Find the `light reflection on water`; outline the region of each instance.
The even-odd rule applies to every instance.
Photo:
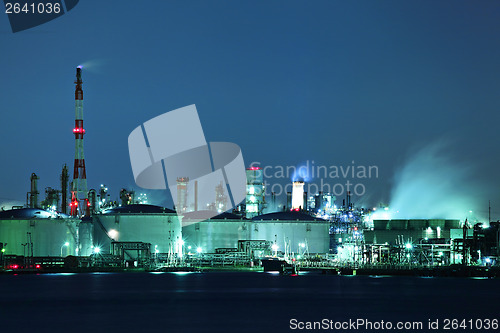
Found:
[[[496,308],[489,305],[495,303],[500,285],[500,279],[401,277],[379,276],[347,276],[312,274],[301,274],[297,276],[241,272],[176,272],[168,273],[121,273],[33,275],[0,275],[0,293],[3,303],[9,305],[2,308],[2,318],[9,318],[2,327],[15,329],[15,324],[28,318],[39,325],[49,324],[56,313],[60,327],[78,322],[79,329],[92,332],[95,327],[109,327],[109,318],[124,318],[113,322],[112,331],[153,330],[158,329],[158,320],[167,325],[169,332],[227,332],[231,331],[248,332],[279,332],[288,331],[287,323],[292,317],[304,320],[364,318],[376,320],[426,320],[442,316],[475,318],[493,316]],[[465,298],[479,300],[474,302],[463,302]]]

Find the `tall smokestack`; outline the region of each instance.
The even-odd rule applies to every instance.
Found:
[[[97,194],[95,189],[91,189],[89,192],[89,198],[91,214],[95,214],[97,210]]]
[[[287,195],[286,199],[287,197],[286,206],[286,210],[291,210],[292,208],[292,192],[287,192],[286,196]]]
[[[30,178],[31,184],[31,189],[29,199],[29,207],[32,208],[38,208],[38,193],[39,195],[37,183],[39,179],[39,177],[34,173],[33,172]]]
[[[67,214],[67,210],[68,202],[67,198],[68,190],[69,172],[66,164],[64,164],[60,178],[61,182],[61,211],[63,214]]]
[[[81,67],[77,67],[76,71],[75,90],[75,127],[73,130],[75,137],[75,149],[74,170],[71,193],[72,193],[71,204],[71,216],[90,216],[90,204],[88,200],[87,186],[84,153],[83,139],[85,132],[83,125],[83,94],[81,72]]]
[[[198,211],[198,182],[199,181],[195,180],[194,189],[195,193],[194,200],[194,211]]]
[[[303,203],[302,210],[307,211],[308,209],[308,200],[307,196],[308,192],[305,191],[303,195]]]
[[[178,177],[177,180],[177,205],[176,210],[182,212],[186,212],[187,210],[187,189],[189,181],[189,177]]]
[[[302,181],[294,181],[293,183],[292,192],[292,196],[291,201],[292,199],[292,205],[291,209],[297,210],[305,208],[304,207],[304,182]]]

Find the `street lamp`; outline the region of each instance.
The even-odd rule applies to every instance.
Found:
[[[63,247],[67,247],[69,246],[69,242],[65,242],[61,247],[60,252],[60,256],[63,257],[62,251],[63,253]]]
[[[196,252],[197,250],[199,262],[199,266],[201,267],[201,257],[202,249],[201,247],[197,247]]]
[[[109,229],[108,235],[113,241],[117,241],[118,237],[119,234],[117,230],[113,229],[111,229],[110,231]]]
[[[184,256],[184,247],[185,243],[183,239],[181,238],[180,237],[178,243],[180,248],[179,248],[181,263],[182,263]]]
[[[272,250],[276,253],[274,255],[276,258],[277,254],[278,246],[275,242],[272,246]]]

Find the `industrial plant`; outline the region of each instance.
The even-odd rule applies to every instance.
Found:
[[[84,151],[82,67],[76,70],[75,91],[75,125],[73,131],[75,143],[73,174],[71,181],[67,164],[62,167],[60,178],[60,189],[45,188],[45,200],[40,200],[39,178],[34,172],[30,177],[30,190],[27,194],[25,206],[16,206],[0,211],[0,262],[3,271],[51,271],[120,270],[135,269],[154,270],[218,268],[241,269],[259,269],[278,266],[281,271],[293,266],[294,271],[320,269],[333,272],[342,272],[366,269],[385,269],[391,272],[395,270],[432,269],[455,266],[492,268],[498,264],[500,228],[500,222],[481,223],[449,219],[376,219],[376,210],[388,210],[388,207],[364,208],[355,206],[348,191],[345,198],[338,198],[330,193],[307,194],[304,180],[293,180],[291,191],[286,193],[286,203],[281,206],[275,193],[266,196],[263,168],[254,166],[246,169],[247,182],[245,200],[232,210],[227,212],[227,198],[221,185],[214,190],[213,203],[199,208],[197,198],[198,183],[190,184],[190,177],[178,177],[177,182],[177,207],[173,209],[147,204],[146,196],[127,189],[119,189],[119,200],[113,201],[105,184],[88,191]],[[195,191],[193,203],[186,199],[189,188]],[[215,211],[218,215],[206,214]]]

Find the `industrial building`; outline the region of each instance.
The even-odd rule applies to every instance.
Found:
[[[452,229],[458,229],[462,234],[462,225],[459,220],[431,219],[411,219],[407,220],[403,219],[395,219],[391,220],[373,220],[373,230],[366,230],[363,232],[365,242],[371,244],[387,243],[391,244],[395,243],[403,237],[408,241],[417,242],[423,239],[433,239],[437,238],[442,239],[450,239]]]
[[[86,267],[93,265],[137,266],[182,265],[198,260],[198,264],[214,265],[228,262],[245,265],[269,256],[295,260],[324,259],[326,264],[400,264],[441,265],[457,263],[495,263],[499,256],[499,223],[492,223],[490,228],[450,219],[397,219],[390,220],[370,219],[371,210],[354,207],[349,191],[339,208],[335,203],[336,197],[323,191],[308,198],[304,181],[296,180],[292,183],[292,192],[288,192],[286,205],[277,207],[275,194],[271,193],[270,206],[266,201],[263,169],[257,166],[246,169],[247,180],[245,201],[231,212],[227,212],[227,199],[221,184],[215,188],[213,205],[200,205],[209,210],[199,210],[197,198],[198,186],[196,179],[191,185],[188,177],[176,178],[177,210],[142,203],[144,194],[136,201],[134,191],[120,189],[120,203],[111,201],[107,186],[101,185],[99,193],[92,189],[87,191],[86,169],[83,148],[83,96],[81,68],[77,68],[75,92],[75,153],[73,179],[70,183],[68,168],[64,164],[61,175],[61,190],[46,188],[46,199],[39,204],[38,176],[34,173],[30,176],[31,186],[26,198],[26,207],[14,207],[10,210],[0,211],[0,260],[5,268],[5,258],[32,268],[35,257],[46,258],[37,262],[49,263],[54,258],[73,258],[74,264]],[[188,202],[188,186],[193,186],[194,202]],[[216,210],[220,215],[213,216]]]
[[[263,176],[263,170],[259,167],[251,167],[246,169],[246,174],[247,182],[246,189],[245,212],[247,218],[251,218],[258,215],[261,215],[266,205],[265,196],[265,190]]]
[[[391,220],[373,220],[373,228],[367,230],[363,230],[363,244],[357,243],[360,253],[355,254],[359,260],[371,263],[415,263],[429,265],[440,264],[438,265],[457,263],[461,262],[462,258],[459,252],[453,249],[454,239],[452,235],[454,231],[462,237],[462,230],[463,224],[458,220],[432,219],[395,219]]]

